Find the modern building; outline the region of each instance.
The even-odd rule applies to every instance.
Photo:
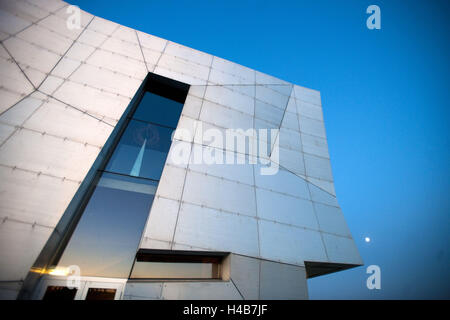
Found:
[[[360,265],[362,261],[336,198],[324,125],[320,93],[196,50],[82,12],[59,0],[0,0],[0,298],[8,299],[307,299],[307,279]]]

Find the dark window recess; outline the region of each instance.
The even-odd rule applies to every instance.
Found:
[[[68,287],[60,286],[48,286],[44,295],[43,300],[55,301],[67,301],[74,300],[77,290],[76,288],[69,289]]]
[[[139,107],[133,115],[133,119],[140,120],[152,123],[156,123],[165,126],[172,127],[172,128],[176,127],[183,105],[182,103],[178,102],[151,92],[146,92],[143,97],[140,103]]]
[[[135,262],[129,279],[221,279],[222,275],[222,263],[227,254],[222,252],[188,251],[156,250],[140,249],[137,254]]]
[[[154,74],[149,74],[144,85],[144,91],[138,91],[136,105],[130,108],[130,112],[122,117],[123,126],[116,128],[120,133],[110,151],[111,156],[99,170],[91,192],[87,196],[86,206],[79,209],[81,217],[58,262],[58,266],[65,267],[72,265],[80,266],[81,276],[95,276],[117,278],[125,278],[129,277],[139,242],[171,144],[171,135],[179,120],[189,86]]]
[[[85,300],[114,300],[116,292],[116,289],[95,288],[89,288]]]

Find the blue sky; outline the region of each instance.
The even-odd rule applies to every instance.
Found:
[[[449,109],[450,93],[450,22],[450,2],[446,0],[420,1],[371,1],[357,0],[335,1],[285,1],[205,0],[113,1],[69,0],[88,12],[130,27],[233,61],[291,82],[321,91],[328,140],[337,196],[366,266],[308,280],[310,299],[385,299],[450,298],[450,235]],[[367,290],[366,285],[366,267],[372,263],[381,267],[381,290]],[[373,3],[381,8],[381,30],[369,30],[366,26],[366,8]],[[369,243],[363,242],[366,235],[373,240]]]

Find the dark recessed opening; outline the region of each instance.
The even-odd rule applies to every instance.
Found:
[[[142,249],[137,252],[136,259],[129,279],[221,279],[222,273],[222,265],[223,259],[229,254],[222,252],[190,251],[154,250]]]
[[[74,300],[77,290],[76,288],[69,289],[68,287],[60,286],[48,286],[44,296],[43,300],[67,301]]]
[[[148,76],[148,81],[147,81],[145,90],[178,102],[184,104],[190,86],[189,85],[172,79],[166,78],[156,74],[150,73]]]
[[[96,288],[89,288],[85,300],[114,300],[116,292],[116,289]]]

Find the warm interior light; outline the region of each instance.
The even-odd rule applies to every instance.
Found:
[[[58,276],[66,276],[70,273],[69,272],[68,268],[60,267],[56,267],[58,268],[48,270],[47,274]]]

